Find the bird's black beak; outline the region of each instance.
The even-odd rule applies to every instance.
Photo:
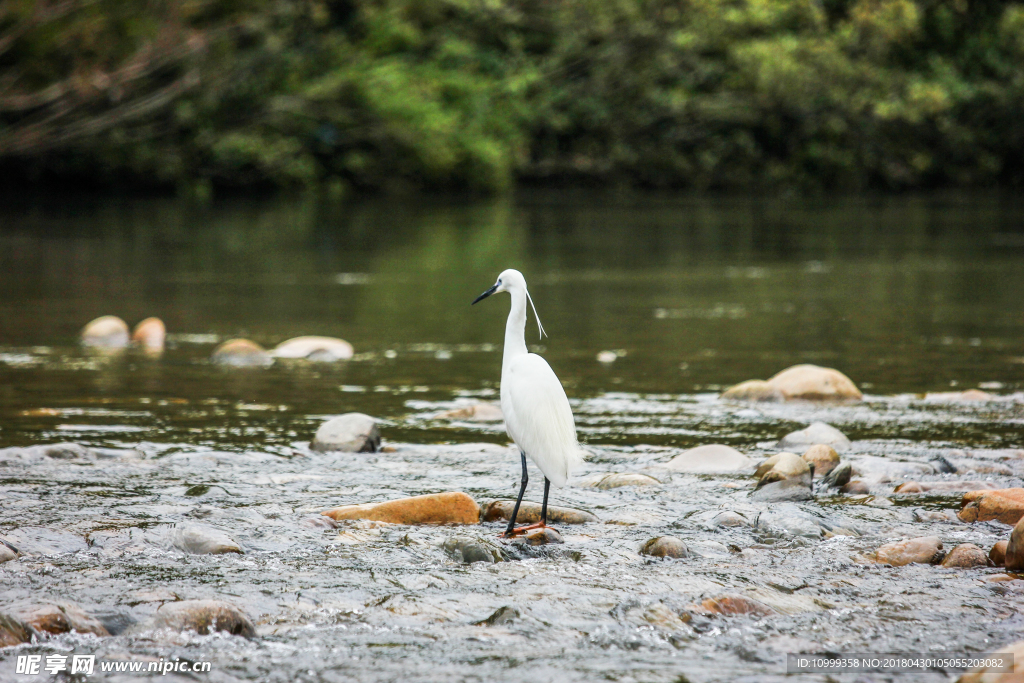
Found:
[[[480,295],[473,301],[471,306],[495,293],[499,285],[497,283]]]

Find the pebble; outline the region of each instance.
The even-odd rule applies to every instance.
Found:
[[[849,450],[851,444],[849,440],[841,431],[821,421],[813,423],[804,429],[792,432],[786,435],[778,442],[777,447],[782,449],[795,448],[801,448],[821,444],[829,446],[840,453]]]
[[[1011,525],[1016,524],[1024,515],[1024,488],[1010,488],[1006,489],[970,491],[963,496],[961,503],[961,509],[957,516],[964,522],[971,522],[995,520]]]
[[[814,476],[817,478],[822,478],[826,476],[840,465],[840,459],[838,454],[835,449],[826,444],[817,444],[810,447],[802,456],[806,463],[814,466]]]
[[[966,543],[955,547],[946,555],[941,564],[943,567],[952,568],[968,568],[989,565],[989,558],[982,548],[974,544]]]
[[[256,343],[246,339],[231,339],[220,344],[212,353],[211,359],[215,364],[233,367],[269,367],[273,362],[273,358],[263,347]]]
[[[466,536],[456,536],[448,539],[443,543],[442,548],[447,555],[457,562],[469,564],[478,562],[493,563],[507,561],[507,555],[503,549],[492,541]]]
[[[844,374],[837,370],[809,364],[802,364],[787,368],[765,381],[751,380],[732,387],[722,394],[722,398],[748,400],[809,400],[816,401],[861,400],[863,395],[853,382]]]
[[[841,488],[848,484],[852,475],[852,467],[850,463],[841,463],[821,479],[821,484],[826,487],[835,488]]]
[[[636,487],[660,485],[662,482],[650,476],[636,473],[615,473],[602,477],[596,484],[596,488],[603,490],[632,486]]]
[[[348,342],[338,338],[318,336],[301,336],[284,341],[271,352],[272,357],[287,359],[304,359],[319,362],[335,362],[341,360],[350,360],[354,355],[354,347]]]
[[[1005,540],[996,542],[991,549],[988,556],[994,566],[1000,567],[1005,566],[1006,556],[1008,541]]]
[[[385,502],[342,506],[321,513],[337,521],[343,520],[362,519],[398,524],[478,524],[480,520],[480,507],[470,496],[463,492],[447,492],[417,496]]]
[[[933,564],[942,559],[942,544],[937,536],[915,538],[883,545],[875,552],[875,558],[877,562],[894,566],[902,566],[913,563],[928,564]]]
[[[571,508],[553,506],[549,505],[547,511],[547,523],[568,524],[582,524],[600,522],[598,518],[591,513]],[[483,522],[507,521],[511,516],[516,501],[504,500],[497,500],[487,504],[482,517]],[[517,515],[517,524],[532,524],[540,521],[542,504],[523,500]]]
[[[643,544],[639,550],[639,554],[654,557],[684,558],[689,556],[689,550],[681,539],[674,536],[661,536],[650,539]]]
[[[5,613],[0,612],[0,647],[8,647],[8,646],[31,642],[33,636],[33,632],[31,627],[15,617]]]
[[[172,546],[191,554],[204,555],[226,554],[231,553],[243,554],[241,547],[225,532],[210,526],[194,524],[177,525],[171,534]]]
[[[224,632],[249,638],[255,637],[256,631],[251,619],[240,609],[224,601],[209,599],[207,600],[188,600],[163,604],[150,619],[129,629],[128,633],[134,634],[159,629],[169,629],[177,631],[193,631],[200,635],[207,635],[214,632]]]
[[[1011,532],[1005,551],[1005,558],[1004,565],[1007,569],[1016,570],[1024,569],[1024,520],[1018,521]]]
[[[312,450],[322,452],[338,451],[347,452],[376,452],[380,447],[381,438],[376,419],[362,413],[347,413],[329,420],[319,427],[310,446]]]
[[[137,324],[132,333],[131,338],[132,343],[138,346],[149,355],[157,355],[163,352],[165,343],[166,331],[165,325],[161,319],[154,317],[150,317]]]
[[[956,683],[1020,683],[1024,678],[1024,640],[1012,643],[994,652],[1000,654],[1013,654],[1013,667],[1012,672],[988,672],[986,668],[973,669],[959,677]]]
[[[90,633],[100,636],[110,636],[109,632],[99,621],[87,614],[79,606],[72,603],[52,603],[30,604],[23,603],[11,608],[17,618],[37,631],[55,634],[67,633],[72,631],[80,633]]]
[[[716,444],[710,444],[693,448],[681,453],[664,465],[668,469],[675,471],[687,473],[724,473],[741,471],[749,469],[753,464],[752,460],[735,449],[726,445]]]
[[[499,406],[491,403],[479,403],[461,408],[445,411],[435,416],[438,419],[453,419],[474,421],[481,422],[499,422],[504,420],[504,416]]]
[[[116,316],[103,316],[90,321],[82,330],[80,336],[82,345],[89,348],[100,351],[115,351],[124,349],[128,346],[130,338],[128,325],[120,318]]]
[[[894,490],[895,493],[915,493],[938,492],[966,492],[978,490],[993,490],[997,488],[997,485],[990,482],[964,481],[944,481],[926,482],[911,481],[898,485]]]

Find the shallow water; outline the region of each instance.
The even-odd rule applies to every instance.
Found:
[[[938,534],[947,549],[966,541],[988,548],[1010,530],[999,522],[968,525],[930,513],[958,510],[960,495],[894,496],[891,489],[905,478],[982,481],[1020,487],[1024,473],[1024,203],[996,196],[786,201],[556,194],[495,203],[383,202],[327,206],[312,201],[228,202],[204,208],[164,200],[100,201],[28,198],[6,205],[0,236],[0,448],[71,441],[94,448],[98,458],[0,460],[0,534],[25,550],[23,558],[0,565],[3,602],[58,598],[141,621],[164,600],[217,597],[236,603],[257,622],[259,637],[121,635],[103,639],[73,634],[0,651],[0,680],[11,679],[17,653],[94,653],[109,659],[184,658],[214,662],[200,680],[345,680],[714,681],[782,679],[786,652],[989,651],[1019,638],[1024,588],[980,580],[997,569],[949,570],[930,566],[878,567],[863,556],[889,540]],[[590,459],[553,503],[591,510],[603,523],[563,528],[564,541],[495,565],[455,563],[440,547],[452,535],[495,537],[498,524],[464,529],[349,524],[340,530],[309,529],[301,522],[332,506],[463,489],[480,502],[515,495],[519,463],[500,425],[435,419],[440,410],[496,397],[506,299],[468,305],[507,266],[524,271],[550,338],[535,342],[566,385]],[[866,470],[885,462],[925,471],[942,455],[958,472],[892,476],[865,496],[821,495],[811,503],[755,504],[750,475],[684,475],[659,468],[684,448],[727,442],[755,459],[773,453],[776,439],[815,420],[828,421],[855,441],[845,457]],[[847,406],[738,404],[719,400],[718,390],[743,379],[763,378],[800,361],[838,367],[865,389],[865,402]],[[356,345],[357,358],[342,364],[284,363],[262,370],[225,370],[206,360],[217,341],[243,335],[269,346],[301,333],[340,336]],[[167,321],[173,345],[161,359],[89,356],[75,346],[80,326],[103,313],[136,321],[153,314]],[[325,454],[309,452],[308,441],[323,419],[352,410],[380,417],[387,454]],[[190,521],[221,528],[245,548],[245,555],[188,556],[168,543],[172,527]],[[690,604],[725,593],[749,594],[774,608],[773,615],[680,618]],[[643,541],[667,533],[684,539],[691,558],[654,562],[636,553]],[[602,472],[643,472],[660,479],[660,486],[601,490],[581,485]],[[995,401],[961,405],[926,399],[924,393],[978,387],[998,395]],[[499,626],[474,625],[508,604],[522,616]],[[737,511],[752,525],[715,528],[712,519],[723,510]],[[838,680],[886,680],[896,676],[857,674]],[[609,349],[620,356],[609,365],[595,359]],[[944,681],[955,674],[936,672],[916,679]],[[540,496],[539,472],[527,497]]]

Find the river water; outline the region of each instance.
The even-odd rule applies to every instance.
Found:
[[[331,204],[310,199],[228,200],[203,207],[166,199],[9,198],[0,214],[0,449],[71,441],[93,449],[89,457],[0,459],[0,535],[22,548],[22,557],[0,565],[0,605],[45,600],[74,601],[88,612],[140,623],[165,601],[216,597],[241,607],[256,623],[257,638],[128,632],[105,638],[73,633],[0,650],[0,680],[35,680],[14,673],[18,654],[96,654],[101,660],[209,660],[211,673],[164,676],[179,681],[759,681],[785,678],[785,653],[989,651],[1020,638],[1024,581],[985,582],[997,568],[882,567],[865,555],[887,541],[937,534],[947,549],[967,541],[987,549],[1010,533],[1006,524],[957,522],[960,494],[892,495],[904,479],[978,481],[1020,487],[1024,471],[1024,201],[992,195],[795,200],[544,193],[502,201],[394,199]],[[526,333],[565,384],[590,459],[552,503],[592,511],[602,523],[562,528],[564,545],[545,546],[497,564],[455,562],[440,546],[455,535],[494,539],[501,527],[408,527],[357,523],[324,530],[303,523],[329,507],[462,489],[480,502],[515,496],[520,466],[500,424],[437,419],[438,412],[478,401],[496,401],[507,297],[468,305],[507,266],[524,272],[549,337],[538,341],[532,320]],[[727,443],[756,459],[772,454],[779,437],[821,419],[854,440],[846,458],[877,476],[868,496],[820,492],[814,502],[765,504],[750,501],[751,475],[686,475],[659,468],[681,450],[707,443]],[[852,405],[730,403],[717,397],[729,385],[806,362],[838,368],[860,385],[866,400]],[[355,359],[337,364],[280,361],[266,369],[224,369],[207,360],[218,342],[241,335],[268,347],[304,333],[342,337],[355,345]],[[134,323],[153,314],[167,322],[170,345],[163,357],[88,355],[76,343],[85,322],[108,313]],[[326,418],[353,410],[378,417],[388,453],[320,455],[307,448],[314,431]],[[245,549],[242,555],[188,555],[166,542],[175,526],[195,522],[221,529]],[[751,596],[772,609],[766,615],[696,616],[690,605],[724,594]],[[644,540],[670,533],[691,549],[685,560],[653,560],[637,554]],[[601,490],[584,485],[598,473],[650,473],[662,485]],[[994,400],[965,404],[924,397],[926,392],[989,390]],[[520,617],[497,625],[476,624],[507,605]],[[730,509],[752,524],[722,528],[712,518]],[[845,674],[834,680],[896,680],[895,674]],[[915,680],[951,681],[955,671],[915,674]],[[97,673],[87,680],[134,680],[130,675]],[[540,500],[539,471],[527,498]],[[615,351],[614,363],[597,362],[601,351]],[[957,472],[940,472],[939,455]]]

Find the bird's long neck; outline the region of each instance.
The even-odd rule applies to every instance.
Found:
[[[525,291],[515,288],[510,291],[511,297],[511,309],[507,320],[503,356],[503,369],[515,358],[528,353],[525,338],[526,312],[527,297]]]

